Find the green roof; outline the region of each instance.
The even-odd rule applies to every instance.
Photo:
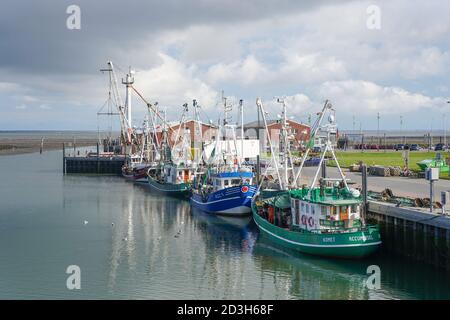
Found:
[[[335,188],[325,188],[324,195],[320,195],[320,188],[314,188],[311,193],[309,197],[308,196],[309,188],[304,188],[300,189],[290,190],[290,197],[310,202],[323,204],[330,205],[340,205],[361,204],[361,197],[355,197],[350,194],[346,189],[341,189],[339,190]]]

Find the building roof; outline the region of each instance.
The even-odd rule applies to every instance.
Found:
[[[201,125],[208,126],[214,128],[218,127],[217,126],[213,124],[204,122],[202,121],[198,121],[193,119],[189,119],[184,122],[190,123],[188,122],[196,122],[194,123],[200,122]],[[178,126],[180,123],[180,121],[172,121],[167,123],[170,125],[168,126],[173,127]]]
[[[251,122],[244,124],[244,128],[258,128],[258,121],[255,121]],[[307,127],[309,127],[309,125],[302,123],[289,119],[286,121],[290,122]],[[279,121],[277,120],[267,120],[267,125],[269,126],[277,123]],[[260,123],[259,128],[263,128],[264,126],[264,121],[260,119]],[[240,128],[240,126],[237,127]]]

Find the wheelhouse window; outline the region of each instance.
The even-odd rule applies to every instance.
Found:
[[[229,180],[227,179],[225,180],[224,181],[224,186],[229,186]]]
[[[239,179],[232,179],[231,182],[232,185],[235,186],[240,184],[241,182],[241,180]]]

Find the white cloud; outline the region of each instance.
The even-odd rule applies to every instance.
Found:
[[[211,66],[207,71],[205,76],[207,81],[213,84],[217,84],[229,82],[236,82],[240,84],[250,85],[248,84],[257,85],[255,84],[266,82],[271,80],[271,76],[269,70],[251,54],[244,59],[227,64],[221,63]]]
[[[447,16],[440,13],[450,11],[450,3],[434,0],[427,2],[400,0],[386,2],[365,0],[344,2],[327,2],[308,11],[290,10],[264,15],[257,19],[243,16],[230,22],[223,18],[220,23],[213,16],[197,21],[192,18],[193,12],[186,12],[186,23],[181,27],[160,27],[143,35],[140,27],[138,35],[127,31],[127,43],[107,53],[129,60],[115,62],[123,66],[133,65],[137,70],[135,86],[151,101],[159,101],[161,106],[168,106],[171,120],[178,117],[183,103],[197,99],[201,105],[210,110],[209,116],[217,119],[216,107],[219,89],[245,100],[249,119],[256,117],[254,102],[257,95],[267,99],[285,94],[289,112],[301,117],[320,108],[325,98],[330,98],[344,117],[356,113],[371,115],[377,112],[389,114],[407,113],[411,114],[427,110],[441,111],[441,104],[450,87],[448,76],[450,72],[450,24]],[[95,66],[101,67],[102,61],[109,59],[95,50],[86,54],[95,58],[83,65],[81,73],[33,74],[25,76],[12,72],[0,70],[3,79],[9,79],[10,83],[0,82],[0,91],[3,97],[14,98],[13,105],[27,105],[32,109],[42,104],[51,105],[54,110],[68,106],[89,106],[93,116],[107,97],[107,77],[97,73]],[[379,5],[382,13],[381,30],[370,30],[366,28],[367,7],[372,4]],[[141,119],[145,108],[135,95],[133,102],[134,118]],[[267,102],[269,107],[279,111],[279,104]],[[420,115],[413,120],[420,126]],[[119,83],[119,89],[122,94],[125,88]],[[87,64],[92,72],[85,74]],[[169,17],[177,21],[176,15]]]
[[[378,112],[385,114],[390,114],[413,113],[422,109],[441,108],[445,107],[445,100],[442,98],[436,98],[417,93],[410,92],[398,87],[393,87],[381,86],[372,82],[359,80],[347,80],[345,81],[334,81],[326,82],[319,87],[318,94],[319,96],[330,99],[333,104],[339,112],[346,112],[347,114],[372,115]]]
[[[292,81],[300,81],[303,83],[312,83],[329,79],[341,79],[348,76],[346,68],[344,63],[333,56],[327,56],[320,53],[305,54],[295,53],[286,49],[285,60],[280,67],[280,78]]]
[[[215,104],[217,96],[217,92],[196,76],[197,72],[196,66],[192,65],[186,65],[179,61],[165,54],[159,53],[161,63],[153,68],[146,70],[142,70],[136,74],[135,79],[136,79],[135,86],[138,90],[141,90],[150,101],[158,101],[161,106],[167,106],[173,109],[179,106],[186,102],[189,103],[195,98],[205,108],[210,108]],[[181,108],[178,110],[173,110],[177,115]]]
[[[11,82],[0,82],[0,92],[3,93],[11,93],[19,91],[21,88],[21,86],[19,84]]]

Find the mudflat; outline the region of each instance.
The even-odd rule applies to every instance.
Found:
[[[0,137],[0,155],[9,155],[26,153],[39,152],[41,148],[41,142],[42,137]],[[64,142],[68,148],[73,148],[74,140],[69,137],[61,137],[53,136],[51,137],[44,137],[43,144],[43,151],[62,149],[63,147]],[[77,138],[75,142],[76,147],[80,147],[91,146],[96,145],[97,141],[94,137],[90,138]]]

